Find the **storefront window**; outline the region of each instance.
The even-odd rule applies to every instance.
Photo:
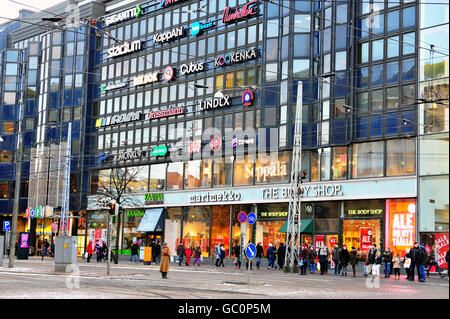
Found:
[[[212,160],[196,160],[185,163],[185,188],[211,187]]]
[[[137,229],[141,221],[141,220],[145,213],[145,209],[134,209],[130,210],[126,210],[123,219],[124,223],[123,228],[123,242],[122,250],[130,250],[133,243],[135,242],[139,245],[145,244],[143,240],[144,240],[144,234],[136,231]]]
[[[183,239],[182,239],[184,247],[189,244],[193,248],[200,244],[203,256],[209,256],[210,244],[209,240],[210,230],[210,206],[205,207],[191,207],[185,208],[184,214],[183,233]]]
[[[211,234],[211,246],[214,247],[217,243],[224,244],[225,249],[226,253],[226,257],[230,257],[229,253],[230,235],[230,206],[212,206]],[[213,253],[211,251],[211,256]]]
[[[318,181],[319,179],[319,154],[317,150],[313,150],[312,152],[311,150],[311,181]]]
[[[318,202],[313,204],[314,210],[314,215],[315,219],[314,226],[315,227],[314,232],[338,232],[339,220],[339,202]]]
[[[167,164],[157,164],[151,166],[150,175],[150,189],[153,190],[161,190],[165,188],[166,180],[166,168]]]
[[[220,186],[231,185],[232,163],[226,163],[223,159],[220,163],[220,161],[214,162],[213,183],[214,186]]]
[[[148,182],[149,166],[141,166],[134,168],[131,174],[135,175],[135,176],[130,182],[128,185],[128,188],[130,192],[144,192],[148,190]]]
[[[178,245],[180,241],[181,228],[182,218],[182,208],[167,208],[167,213],[165,221],[165,226],[164,231],[165,229],[164,239],[167,243],[171,251],[171,255],[176,255],[176,250]]]
[[[248,159],[248,155],[245,155],[244,160],[245,161],[235,161],[234,166],[234,185],[252,185],[253,183],[254,169],[254,161],[249,161]]]
[[[350,220],[343,220],[343,244],[347,245],[348,248],[355,247],[359,253],[367,254],[371,245],[376,244],[378,248],[380,248],[381,228],[381,219],[354,219]]]
[[[415,153],[416,139],[395,139],[393,140],[389,140],[385,143],[387,144],[386,151],[387,155],[386,164],[387,168],[386,172],[387,176],[408,175],[415,173]]]
[[[287,228],[286,224],[288,216],[288,205],[284,204],[280,205],[276,204],[268,204],[266,205],[260,205],[258,208],[258,215],[257,217],[258,221],[256,224],[255,243],[261,242],[265,253],[266,252],[270,244],[275,244],[278,248],[281,242],[286,243],[286,230],[283,228]]]
[[[258,160],[256,161],[255,172],[255,181],[257,184],[262,183],[277,183],[286,182],[289,176],[288,171],[289,173],[290,153],[288,152],[279,152],[278,156],[276,161],[269,161],[262,163]]]
[[[347,149],[346,145],[341,147],[334,147],[333,150],[332,174],[332,179],[346,179],[347,177]]]
[[[371,142],[367,143],[354,144],[353,158],[353,178],[370,177],[374,177],[383,176],[384,156],[383,142]]]

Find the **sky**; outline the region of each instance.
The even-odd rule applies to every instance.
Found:
[[[35,9],[45,9],[54,5],[66,1],[64,0],[13,0],[17,2],[15,2],[8,0],[0,0],[0,24],[11,21],[3,18],[8,18],[17,19],[19,15],[19,9],[27,9],[33,11],[39,11]],[[33,7],[27,7],[26,5],[29,5]],[[23,5],[17,4],[22,3]]]

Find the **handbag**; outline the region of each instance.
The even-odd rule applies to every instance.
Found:
[[[320,271],[320,263],[317,263],[317,270]]]
[[[203,262],[203,258],[204,257],[200,256],[200,261]]]
[[[303,259],[300,259],[300,265],[299,263],[300,268],[302,266],[304,266],[304,262]]]
[[[404,268],[408,268],[409,270],[411,263],[411,258],[406,258],[404,264]]]

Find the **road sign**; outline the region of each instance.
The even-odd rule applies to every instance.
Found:
[[[255,223],[256,221],[256,215],[253,213],[249,213],[247,219],[247,220],[250,225]]]
[[[249,243],[246,247],[245,251],[247,258],[252,259],[256,256],[256,247],[253,243]]]
[[[35,208],[31,208],[30,211],[30,218],[35,218]]]
[[[247,215],[246,213],[242,211],[242,213],[241,211],[238,215],[238,219],[240,223],[245,223],[247,220]]]
[[[9,232],[10,231],[11,223],[10,221],[4,221],[3,224],[3,231],[7,232],[7,231]]]

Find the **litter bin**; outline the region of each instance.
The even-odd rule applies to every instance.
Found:
[[[151,265],[152,257],[152,247],[144,247],[144,265]]]

